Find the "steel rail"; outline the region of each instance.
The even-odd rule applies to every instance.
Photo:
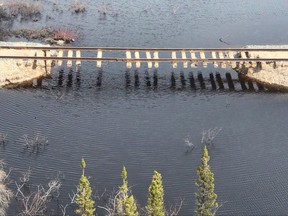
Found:
[[[142,58],[137,59],[135,58],[128,59],[126,58],[114,58],[106,57],[108,58],[86,57],[56,57],[30,56],[1,56],[0,54],[0,59],[23,59],[44,60],[74,60],[92,61],[113,62],[170,62],[174,63],[179,62],[212,62],[245,62],[267,62],[272,61],[270,62],[281,61],[288,61],[288,57],[286,58],[207,58],[203,59],[199,58],[192,59],[190,58],[185,59],[179,58],[175,59],[169,58],[162,58],[156,59],[150,58],[152,59]]]
[[[98,50],[105,51],[148,51],[155,52],[153,51],[165,52],[176,51],[174,52],[181,51],[194,51],[198,52],[200,51],[209,52],[213,52],[213,51],[217,52],[224,51],[222,52],[229,51],[239,52],[248,51],[246,52],[253,51],[272,51],[270,52],[277,51],[275,52],[281,51],[285,52],[288,51],[288,48],[145,48],[127,47],[123,48],[119,47],[71,47],[49,46],[45,46],[41,47],[35,46],[0,46],[0,49],[21,49],[25,50],[29,49],[34,50],[69,50],[90,51],[100,51]]]

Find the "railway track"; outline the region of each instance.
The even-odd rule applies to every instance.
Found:
[[[120,62],[125,63],[127,68],[140,68],[143,64],[149,68],[158,68],[160,63],[170,63],[173,68],[177,68],[180,64],[185,68],[190,68],[207,67],[210,63],[215,68],[221,67],[222,68],[230,67],[234,68],[242,64],[246,64],[255,67],[264,63],[269,64],[275,62],[288,62],[288,49],[272,48],[129,48],[107,47],[53,47],[45,46],[41,47],[35,46],[0,46],[1,53],[0,55],[0,59],[15,59],[27,61],[36,61],[40,63],[44,61],[46,66],[53,66],[55,65],[61,67],[65,63],[67,67],[71,67],[74,65],[81,66],[82,62],[89,61],[95,62],[97,68],[102,68],[102,63],[113,62]],[[21,50],[27,50],[36,51],[34,56],[21,55]],[[19,55],[5,55],[5,50],[19,50]],[[265,56],[274,56],[272,57],[260,57],[261,55],[257,56],[257,52]],[[255,53],[251,57],[250,53]]]

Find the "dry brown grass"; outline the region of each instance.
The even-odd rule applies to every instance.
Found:
[[[5,182],[7,178],[7,175],[5,171],[1,168],[0,171],[0,216],[4,216],[6,215],[6,211],[9,206],[10,203],[13,196],[13,194],[11,190],[6,186]]]
[[[11,0],[13,1],[9,1],[9,3],[3,3],[2,7],[6,10],[8,15],[11,17],[16,17],[21,16],[22,19],[29,18],[35,16],[37,16],[41,14],[41,6],[40,2],[30,3],[25,2],[21,1],[16,1]]]
[[[71,10],[76,13],[84,13],[86,11],[86,7],[78,0],[76,0],[71,6]]]

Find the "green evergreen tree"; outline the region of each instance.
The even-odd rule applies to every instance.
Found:
[[[207,148],[208,147],[204,146],[203,153],[201,159],[201,164],[198,168],[197,170],[198,178],[196,182],[196,186],[198,187],[198,192],[195,194],[196,198],[196,207],[195,212],[197,216],[214,216],[218,207],[218,204],[216,200],[217,196],[214,191],[214,175],[211,171],[209,166],[208,163],[210,159]]]
[[[88,179],[85,175],[85,171],[86,165],[85,161],[82,157],[81,164],[82,172],[82,176],[80,177],[79,184],[77,188],[77,192],[76,196],[75,201],[78,206],[78,207],[75,212],[77,214],[83,216],[94,216],[94,212],[95,210],[94,206],[94,202],[91,198],[92,190],[90,186],[90,183]]]
[[[154,171],[154,172],[151,183],[148,190],[148,202],[146,208],[147,212],[149,216],[163,216],[165,215],[164,200],[164,191],[162,183],[162,178],[161,174],[156,171]]]
[[[119,188],[119,192],[118,197],[116,201],[116,211],[117,215],[133,216],[138,216],[138,213],[136,203],[133,196],[129,196],[128,182],[127,177],[127,172],[125,167],[124,165],[122,171],[121,175],[123,183],[122,184]]]
[[[125,207],[125,215],[128,216],[137,216],[139,215],[135,201],[133,195],[132,195],[126,200]]]

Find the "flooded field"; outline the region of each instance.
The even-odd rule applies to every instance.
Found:
[[[121,185],[120,175],[122,166],[126,165],[129,183],[137,200],[142,206],[146,205],[148,187],[154,170],[158,171],[162,174],[167,206],[174,203],[180,198],[185,200],[180,215],[192,215],[194,211],[196,170],[200,163],[202,147],[201,142],[202,130],[222,126],[222,130],[208,149],[211,157],[210,166],[215,175],[215,191],[222,206],[219,210],[219,215],[287,215],[288,174],[287,143],[288,117],[286,113],[288,102],[288,94],[259,91],[254,83],[256,91],[242,91],[238,82],[236,91],[229,91],[226,82],[224,91],[217,90],[212,91],[208,83],[206,89],[201,89],[197,81],[197,91],[181,84],[181,70],[187,80],[191,71],[195,76],[201,70],[206,81],[211,71],[215,74],[216,70],[212,68],[192,70],[174,69],[169,65],[162,65],[158,71],[158,85],[153,87],[153,71],[148,71],[152,84],[148,86],[144,67],[138,70],[139,84],[135,86],[135,71],[126,72],[124,65],[118,64],[104,65],[101,75],[101,86],[97,85],[99,74],[94,63],[84,63],[80,73],[53,69],[52,79],[45,79],[42,86],[28,89],[0,90],[0,133],[7,134],[7,144],[0,147],[0,158],[5,160],[7,166],[15,169],[11,174],[11,179],[17,179],[20,171],[25,171],[30,167],[32,171],[31,182],[35,184],[44,183],[58,175],[62,182],[59,199],[60,205],[69,202],[68,193],[75,189],[81,172],[79,165],[81,157],[85,157],[87,164],[86,174],[91,176],[90,182],[98,193],[109,192]],[[28,28],[39,29],[43,27],[63,28],[78,31],[80,36],[72,46],[151,47],[240,47],[250,44],[287,44],[288,30],[282,26],[288,21],[287,0],[278,0],[276,5],[272,0],[257,1],[239,0],[151,1],[91,1],[83,2],[86,7],[86,12],[82,14],[72,14],[70,1],[44,1],[40,3],[43,8],[41,18],[34,22],[13,22],[13,29]],[[47,138],[49,145],[36,154],[24,149],[21,139],[25,134],[32,137],[39,133]],[[196,146],[192,152],[187,154],[184,140],[187,136]],[[171,74],[174,70],[177,85],[171,89]],[[217,70],[223,75],[228,71],[237,79],[236,74],[232,70]],[[107,14],[103,15],[100,10],[104,5],[107,9]],[[61,210],[55,208],[54,213],[61,216]],[[9,41],[24,40],[9,37]],[[10,209],[10,215],[15,214],[16,209]],[[105,199],[96,204],[102,205]]]

